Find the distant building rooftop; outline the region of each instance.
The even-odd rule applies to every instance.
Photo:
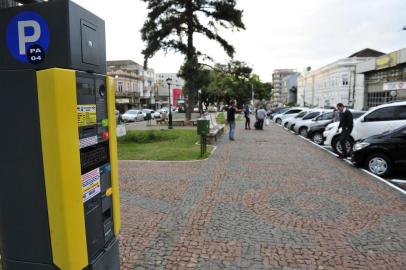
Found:
[[[347,58],[358,57],[378,57],[386,54],[382,52],[381,52],[368,48],[366,48],[351,55]]]

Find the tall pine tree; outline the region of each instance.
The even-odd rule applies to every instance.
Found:
[[[200,68],[199,61],[200,56],[210,58],[209,56],[196,49],[194,41],[195,34],[201,34],[207,37],[208,39],[217,41],[223,48],[229,57],[233,57],[235,51],[234,47],[219,35],[219,28],[235,30],[245,29],[242,19],[242,10],[236,9],[236,0],[141,0],[148,4],[149,13],[146,21],[141,31],[143,41],[146,42],[146,47],[142,52],[144,56],[144,66],[147,67],[148,60],[154,56],[159,50],[179,52],[185,56],[185,61],[179,73],[184,79],[186,83],[184,90],[188,99],[187,113],[186,118],[190,121],[191,113],[198,89],[195,80]]]

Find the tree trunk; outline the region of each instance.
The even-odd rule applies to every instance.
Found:
[[[193,104],[194,100],[193,95],[193,64],[195,56],[193,40],[194,27],[193,24],[193,7],[192,0],[188,0],[186,6],[186,10],[188,18],[187,46],[187,52],[185,68],[186,82],[186,90],[188,98],[187,99],[186,118],[187,122],[191,120],[191,115],[193,111]]]

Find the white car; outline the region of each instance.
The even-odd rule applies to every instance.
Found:
[[[355,141],[362,139],[401,127],[401,126],[406,125],[406,101],[402,101],[381,105],[376,107],[367,112],[359,118],[354,120],[354,126],[349,138],[346,142],[347,153],[350,153],[353,145]],[[323,134],[325,145],[331,145],[334,151],[339,154],[341,153],[341,147],[338,142],[341,129],[337,131],[339,123],[338,121],[327,126]]]
[[[281,124],[283,127],[288,128],[292,126],[295,122],[305,116],[308,112],[306,109],[295,116],[290,117],[283,119],[282,123]]]
[[[288,110],[281,114],[278,114],[273,117],[273,122],[274,120],[277,124],[281,125],[283,119],[296,116],[301,112],[304,110],[309,110],[306,108],[292,108]]]
[[[154,119],[154,110],[150,109],[143,109],[142,111],[144,118],[145,121],[148,113],[151,114],[151,118]]]
[[[293,131],[298,134],[299,134],[304,137],[307,137],[307,131],[313,126],[321,124],[326,123],[332,119],[333,118],[333,114],[332,110],[329,110],[317,109],[310,112],[304,117],[296,122],[293,128]],[[318,117],[324,114],[324,113],[327,114],[322,117]],[[326,113],[331,113],[329,114]]]
[[[137,110],[128,110],[127,112],[122,115],[122,117],[123,121],[128,122],[142,121],[144,120],[144,116],[142,112],[143,111]]]

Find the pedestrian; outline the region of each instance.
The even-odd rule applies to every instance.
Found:
[[[230,105],[227,112],[227,121],[229,125],[229,140],[234,141],[235,139],[235,130],[236,126],[235,119],[235,115],[237,111],[237,110],[235,107],[235,102],[236,101],[232,100],[230,101]]]
[[[244,109],[245,122],[245,129],[247,130],[251,130],[250,123],[250,110],[248,105],[246,105]]]
[[[263,130],[263,127],[264,121],[266,117],[266,112],[263,108],[262,106],[257,110],[256,115],[256,117],[259,124],[259,129],[262,130]]]
[[[341,152],[338,157],[338,158],[342,159],[348,156],[346,145],[346,142],[349,141],[349,137],[352,131],[353,127],[353,116],[349,109],[345,107],[342,103],[338,103],[337,105],[337,109],[340,113],[340,118],[339,116],[340,121],[339,125],[337,129],[337,133],[338,133],[340,128],[342,129],[339,140],[339,143],[341,147]]]

